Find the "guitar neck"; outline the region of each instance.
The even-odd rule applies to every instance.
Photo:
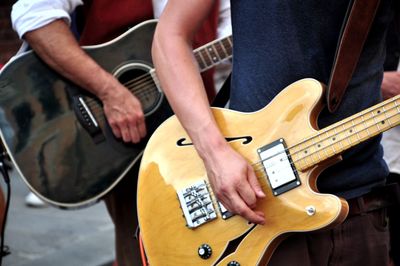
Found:
[[[215,40],[200,47],[194,50],[193,53],[199,66],[201,73],[219,64],[223,61],[228,59],[232,57],[232,47],[233,49],[232,40],[232,35],[225,37]],[[149,73],[151,76],[153,81],[156,86],[152,88],[161,91],[161,87],[160,83],[156,74],[156,70],[152,69]]]
[[[294,163],[297,169],[304,170],[309,168],[327,159],[340,154],[350,148],[400,124],[400,109],[399,100],[400,94],[394,97],[369,108],[348,118],[338,122],[328,127],[321,130],[314,135],[301,142],[289,148]]]
[[[228,37],[221,38],[200,47],[194,50],[194,55],[199,65],[201,72],[205,71],[213,67],[223,61],[232,57],[232,36],[226,36]]]

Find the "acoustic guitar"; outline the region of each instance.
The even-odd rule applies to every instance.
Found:
[[[245,113],[224,109],[212,108],[213,113],[220,128],[230,145],[251,163],[266,195],[265,199],[259,200],[256,210],[264,212],[266,222],[263,226],[250,223],[240,216],[229,213],[214,195],[209,183],[205,168],[190,139],[175,116],[168,119],[154,132],[147,145],[141,162],[138,185],[138,210],[141,233],[150,265],[266,265],[276,247],[284,237],[293,232],[306,232],[331,227],[343,221],[348,213],[348,203],[335,195],[319,193],[316,186],[317,177],[322,170],[341,159],[340,153],[393,127],[400,123],[400,96],[387,100],[321,130],[317,126],[317,117],[323,106],[321,98],[324,93],[324,85],[313,79],[303,79],[288,86],[267,106],[257,112]]]
[[[78,208],[94,203],[114,187],[134,164],[138,162],[147,139],[136,145],[124,143],[115,137],[106,121],[100,101],[94,96],[62,77],[51,69],[31,50],[16,57],[4,67],[0,73],[0,118],[1,138],[16,169],[32,191],[45,201],[60,208]],[[137,25],[115,39],[103,44],[83,47],[86,52],[103,68],[116,76],[141,102],[146,118],[146,125],[149,136],[161,122],[170,116],[172,112],[159,85],[151,57],[151,47],[157,20],[150,20]],[[195,50],[194,55],[198,62],[200,70],[204,71],[218,64],[232,56],[232,44],[230,36],[212,42]]]

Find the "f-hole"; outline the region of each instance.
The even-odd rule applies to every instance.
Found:
[[[214,265],[216,265],[226,257],[235,252],[237,248],[242,241],[256,226],[256,224],[254,224],[249,230],[240,236],[230,241],[229,242],[224,252],[216,262]]]

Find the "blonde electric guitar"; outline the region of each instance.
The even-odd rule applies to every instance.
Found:
[[[348,214],[348,205],[346,201],[333,195],[317,193],[316,180],[322,170],[341,159],[340,154],[344,151],[399,124],[399,95],[321,130],[317,129],[317,117],[323,106],[321,98],[324,92],[324,86],[318,81],[311,79],[303,79],[292,84],[283,90],[271,103],[261,110],[251,113],[244,113],[223,109],[212,109],[216,120],[231,146],[246,158],[253,166],[267,197],[258,203],[257,209],[265,213],[266,225],[254,225],[237,215],[232,215],[219,203],[210,187],[204,166],[188,136],[180,125],[176,117],[171,117],[158,128],[150,139],[145,150],[141,164],[138,188],[138,201],[139,221],[145,248],[151,266],[164,265],[266,265],[278,243],[287,235],[294,232],[306,232],[331,227],[343,221]]]

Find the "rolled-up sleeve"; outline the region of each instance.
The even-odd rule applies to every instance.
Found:
[[[75,9],[78,6],[83,4],[81,0],[19,0],[13,5],[11,13],[11,18],[13,27],[21,39],[25,33],[39,28],[44,26],[58,19],[63,19],[70,24],[71,20],[70,15]]]

